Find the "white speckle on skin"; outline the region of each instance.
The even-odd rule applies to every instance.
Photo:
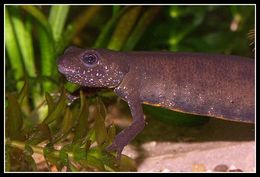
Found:
[[[202,100],[201,94],[200,96],[199,94],[199,99]]]
[[[211,110],[207,111],[209,112],[207,113],[211,115],[213,111],[214,113],[214,107],[210,107],[209,109]]]

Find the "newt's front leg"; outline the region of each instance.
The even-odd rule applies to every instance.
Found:
[[[114,142],[108,148],[107,146],[107,150],[111,151],[114,150],[117,152],[117,158],[120,158],[121,153],[124,147],[138,135],[143,129],[145,125],[144,115],[143,113],[142,106],[141,102],[139,98],[139,94],[132,92],[127,92],[130,90],[128,90],[125,92],[119,88],[114,91],[125,100],[126,100],[130,108],[133,119],[133,121],[131,125],[120,132],[115,138]],[[131,96],[131,98],[129,97],[127,96]]]

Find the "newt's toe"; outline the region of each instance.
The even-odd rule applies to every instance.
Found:
[[[116,156],[117,160],[120,160],[121,155],[123,148],[119,146],[115,143],[113,143],[113,144],[107,147],[106,148],[107,151],[116,151]]]

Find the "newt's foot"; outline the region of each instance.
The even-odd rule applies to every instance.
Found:
[[[120,160],[122,151],[123,151],[124,146],[121,146],[119,145],[114,141],[110,146],[106,147],[106,150],[109,151],[116,151],[116,156],[117,160]]]

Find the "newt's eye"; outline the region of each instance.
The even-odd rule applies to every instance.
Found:
[[[95,66],[96,65],[98,61],[98,57],[94,54],[90,54],[86,53],[88,54],[84,54],[82,58],[82,60],[86,66],[91,67]]]

